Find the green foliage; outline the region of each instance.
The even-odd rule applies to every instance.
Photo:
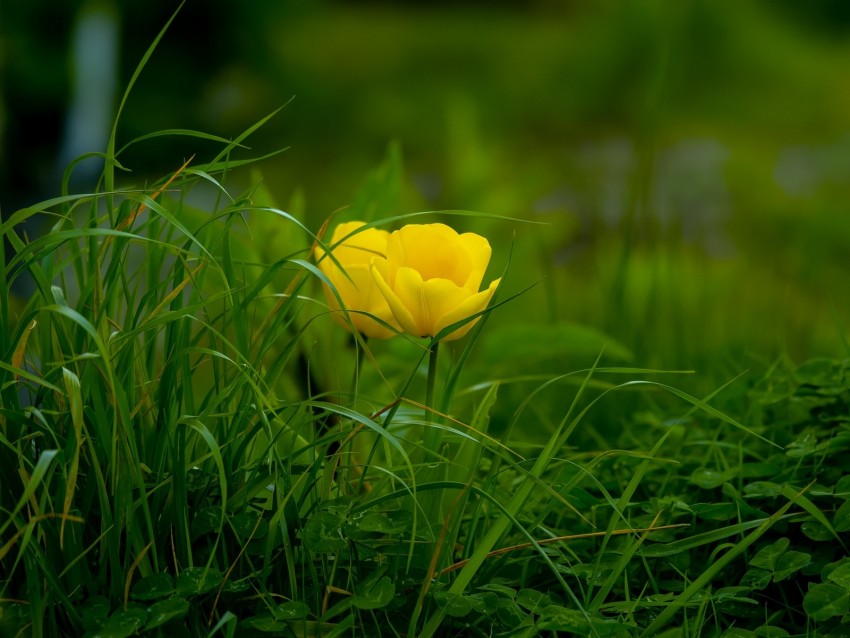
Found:
[[[850,486],[842,464],[850,446],[850,360],[814,359],[796,367],[782,360],[753,382],[739,379],[701,399],[657,380],[658,371],[603,366],[556,377],[544,372],[562,352],[588,353],[606,340],[603,333],[573,325],[550,329],[554,359],[541,349],[539,374],[487,378],[478,365],[504,375],[524,354],[518,343],[532,337],[525,326],[484,337],[478,359],[469,359],[463,343],[442,360],[440,401],[450,418],[424,416],[408,399],[421,401],[423,350],[406,341],[352,345],[314,297],[318,272],[304,257],[315,237],[299,219],[276,208],[258,188],[233,196],[220,179],[228,167],[217,158],[169,176],[145,191],[69,195],[19,212],[2,227],[16,252],[7,264],[7,284],[31,275],[37,291],[13,310],[11,289],[4,288],[1,438],[0,621],[6,634],[107,636],[207,635],[209,631],[289,635],[362,633],[419,635],[484,634],[639,636],[678,626],[695,635],[781,635],[785,631],[838,631],[850,606],[850,557],[843,536],[850,527]],[[29,240],[16,235],[15,223],[45,213],[57,217],[50,234]],[[251,240],[252,231],[287,236],[287,255]],[[188,199],[206,189],[215,196],[212,211],[197,209]],[[441,446],[437,455],[419,445],[423,431]],[[328,390],[340,374],[353,376],[353,386]],[[608,358],[617,362],[634,356],[615,344]],[[369,348],[357,375],[357,348]],[[612,415],[621,419],[617,429],[603,424]]]

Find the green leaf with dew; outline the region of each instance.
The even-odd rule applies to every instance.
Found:
[[[161,626],[184,617],[188,614],[190,607],[189,602],[184,598],[176,596],[157,602],[148,608],[148,621],[145,626],[145,630],[150,630]]]
[[[221,572],[217,568],[193,567],[183,569],[177,576],[175,591],[180,596],[188,596],[208,593],[218,588],[222,581],[223,577]]]
[[[693,484],[704,489],[713,489],[719,487],[737,476],[737,468],[724,471],[720,471],[706,468],[700,468],[693,471],[690,480]]]
[[[276,620],[300,620],[306,618],[309,614],[309,608],[307,604],[301,601],[296,601],[292,600],[278,605],[273,611],[273,615]]]
[[[553,601],[545,594],[533,589],[524,588],[520,590],[517,594],[515,601],[519,605],[528,611],[535,614],[539,615],[545,607],[552,605]]]
[[[837,509],[833,517],[833,528],[838,532],[846,532],[850,531],[850,500],[847,500]]]
[[[812,540],[820,542],[830,541],[834,538],[829,529],[819,522],[813,519],[810,519],[805,521],[801,524],[800,529],[805,536]]]
[[[107,618],[111,610],[111,606],[108,599],[103,596],[96,595],[85,600],[80,607],[80,612],[84,629],[92,631],[100,627]]]
[[[468,615],[472,611],[474,606],[472,601],[469,596],[462,594],[457,594],[450,592],[435,592],[434,598],[437,602],[444,610],[447,616],[455,618],[461,618]]]
[[[368,579],[355,588],[352,600],[352,604],[359,609],[368,610],[379,609],[388,605],[392,600],[395,594],[395,586],[389,576],[382,576],[374,582]]]
[[[334,513],[326,511],[321,511],[312,515],[307,521],[302,532],[302,539],[306,547],[315,553],[334,553],[343,549],[348,545],[342,531],[345,521],[342,517]]]
[[[830,581],[842,587],[846,590],[850,591],[850,561],[846,561],[841,563],[833,569],[826,571],[825,569],[825,577]]]
[[[174,580],[169,574],[163,573],[158,573],[141,578],[133,587],[131,591],[131,597],[136,600],[148,601],[161,599],[171,595],[174,591]]]
[[[803,608],[810,618],[817,621],[824,621],[834,617],[848,613],[850,609],[850,591],[832,583],[819,583],[814,585],[807,591],[803,600]]]
[[[774,572],[774,582],[779,582],[786,579],[793,574],[807,566],[811,561],[811,555],[807,553],[790,550],[784,554],[777,560]]]
[[[758,567],[769,571],[773,571],[780,556],[787,551],[790,545],[790,539],[783,537],[771,544],[759,550],[750,562],[750,566]]]
[[[120,610],[113,613],[92,636],[92,638],[126,638],[137,633],[140,628],[144,625],[147,619],[147,614],[146,610],[133,608],[134,609]]]

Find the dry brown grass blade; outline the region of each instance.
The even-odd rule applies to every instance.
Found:
[[[11,362],[13,367],[20,369],[22,369],[23,361],[27,343],[30,335],[37,325],[37,322],[34,318],[25,329],[20,338],[13,354]],[[13,379],[17,380],[19,376],[16,372]]]
[[[195,156],[191,156],[150,198],[154,200],[163,193],[188,166],[193,160]],[[139,204],[137,208],[129,214],[127,218],[116,224],[115,230],[122,231],[127,229],[147,207],[143,204]],[[96,278],[96,285],[94,291],[94,297],[92,303],[95,313],[99,307],[103,294],[101,278]],[[98,255],[98,264],[103,264],[106,252],[115,237],[111,235],[106,237],[101,245]]]
[[[216,593],[216,596],[208,620],[208,625],[211,625],[214,618],[216,609],[223,589],[238,562],[256,533],[263,518],[263,514],[261,511],[251,532],[223,578]]]
[[[162,302],[155,307],[149,314],[142,323],[143,324],[149,321],[165,308],[176,297],[182,292],[186,285],[193,281],[199,272],[206,264],[206,262],[201,262],[189,273],[185,279],[163,298]]]
[[[174,181],[189,165],[194,160],[194,154],[150,197],[153,201],[166,190]],[[126,218],[116,225],[116,230],[126,230],[135,220],[135,219],[147,209],[147,205],[141,204]]]
[[[154,541],[152,540],[148,545],[143,548],[130,567],[128,571],[125,583],[124,600],[124,609],[128,609],[129,595],[133,574],[152,546]]]
[[[2,560],[8,553],[17,541],[24,533],[28,527],[43,520],[57,518],[79,523],[85,523],[84,519],[76,516],[57,513],[46,513],[48,514],[39,515],[29,519],[28,523],[17,531],[10,539],[7,543],[0,547],[0,560]]]

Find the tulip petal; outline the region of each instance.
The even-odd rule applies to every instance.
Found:
[[[424,288],[425,284],[419,272],[410,267],[399,267],[396,272],[396,277],[393,291],[400,304],[407,310],[413,321],[413,330],[404,329],[413,335],[421,337],[429,336],[428,311],[425,302]],[[391,303],[391,307],[395,313],[395,309]]]
[[[471,293],[476,293],[478,292],[486,270],[489,263],[492,251],[489,243],[485,237],[472,233],[465,233],[459,236],[460,242],[468,256],[469,266],[468,276],[465,281],[459,283]]]
[[[470,296],[469,292],[464,288],[447,279],[432,279],[424,282],[422,290],[422,309],[424,313],[424,323],[425,331],[422,336],[435,336],[439,330],[437,326],[440,319],[463,305]]]
[[[347,328],[353,327],[363,335],[373,338],[385,339],[394,336],[396,332],[380,324],[364,312],[373,315],[394,327],[398,326],[386,301],[377,289],[368,267],[360,265],[349,265],[346,270],[348,277],[337,267],[326,267],[322,269],[332,283],[349,314],[350,323],[342,314],[340,304],[333,292],[325,285],[325,291],[329,309],[333,311],[336,320]]]
[[[496,278],[487,289],[468,297],[460,304],[445,314],[437,320],[434,329],[435,335],[445,328],[470,316],[480,312],[486,308],[501,280]],[[443,341],[450,341],[458,339],[466,335],[477,322],[477,318],[467,323],[443,338]]]
[[[439,278],[451,280],[461,287],[465,284],[471,267],[470,258],[467,252],[460,243],[459,236],[454,230],[443,224],[410,224],[391,234],[387,247],[387,261],[412,268],[418,272],[425,281]]]
[[[378,291],[370,270],[372,260],[385,254],[389,232],[371,228],[357,232],[366,223],[358,221],[340,223],[334,230],[330,243],[335,261],[329,257],[321,246],[317,245],[314,252],[319,267],[331,283],[337,295],[326,285],[324,286],[329,308],[340,323],[350,329],[355,329],[366,336],[377,338],[388,338],[397,334],[393,330],[377,322],[370,314],[394,327],[399,328],[383,295]],[[348,312],[348,320],[342,313],[339,299]]]
[[[334,256],[345,266],[352,264],[363,264],[368,265],[374,257],[385,257],[389,232],[375,228],[369,228],[350,237],[333,249]],[[364,225],[364,222],[357,221],[341,223],[335,229],[331,241],[331,245],[337,244],[341,240]]]
[[[371,272],[378,289],[386,301],[395,319],[401,328],[410,335],[419,335],[418,328],[412,314],[405,306],[388,284],[378,265],[374,264],[371,267]]]

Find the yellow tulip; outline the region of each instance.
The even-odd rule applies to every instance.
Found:
[[[377,288],[370,271],[370,264],[373,258],[385,258],[389,235],[387,231],[370,228],[349,237],[334,247],[340,240],[366,224],[356,221],[339,224],[335,229],[329,244],[334,256],[342,267],[337,266],[320,246],[315,248],[315,255],[319,268],[333,284],[349,314],[350,324],[340,312],[334,312],[335,318],[349,329],[353,326],[361,334],[369,337],[385,339],[394,336],[396,332],[382,325],[364,313],[368,313],[395,327],[399,327],[386,301]],[[329,308],[333,311],[341,310],[338,300],[326,284],[325,292]]]
[[[484,310],[495,292],[500,280],[493,281],[486,290],[478,291],[491,255],[490,245],[485,238],[473,233],[458,234],[455,230],[443,224],[409,224],[392,233],[388,240],[385,259],[377,257],[372,260],[372,273],[378,288],[386,300],[397,322],[406,333],[419,337],[435,336],[444,328]],[[476,319],[465,324],[443,338],[447,341],[462,338],[475,324]]]

